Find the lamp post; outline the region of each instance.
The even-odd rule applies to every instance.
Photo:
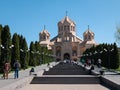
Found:
[[[21,57],[22,55],[21,59],[21,63],[22,61],[23,65],[21,65],[25,70],[27,67],[26,59],[27,53],[28,51],[29,53],[29,49],[27,50],[20,49],[21,53]]]
[[[35,59],[34,60],[35,60],[35,64],[37,64],[38,65],[38,61],[39,61],[39,64],[41,64],[41,60],[40,60],[40,57],[38,55],[40,55],[40,52],[39,51],[31,51],[32,54],[35,54]],[[38,60],[38,61],[37,60]],[[40,60],[40,61],[39,60]],[[36,63],[37,62],[37,63]]]
[[[10,48],[11,50],[14,46],[15,45],[11,45],[7,47],[7,46],[0,45],[1,47],[4,51],[4,54],[3,52],[5,60],[8,60],[9,50]]]

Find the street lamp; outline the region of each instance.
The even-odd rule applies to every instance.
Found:
[[[7,47],[6,47],[1,44],[0,47],[4,50],[4,54],[6,54],[5,58],[6,58],[7,61],[8,59],[8,53],[10,48],[11,50],[14,46],[15,45],[11,45]]]
[[[35,54],[35,59],[34,60],[40,59],[38,60],[40,60],[39,62],[41,65],[41,62],[40,57],[37,56],[41,54],[40,53],[39,51],[31,51],[32,54]]]
[[[21,59],[24,59],[20,61],[23,61],[23,68],[26,69],[27,68],[26,63],[26,58],[24,58],[28,55],[27,52],[29,52],[29,49],[27,50],[20,49],[21,53]]]
[[[10,45],[9,47],[10,49],[14,47],[14,45]],[[4,49],[6,48],[2,45],[0,45],[2,49]]]

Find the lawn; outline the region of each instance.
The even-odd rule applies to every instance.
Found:
[[[115,70],[120,71],[120,65],[118,69]]]

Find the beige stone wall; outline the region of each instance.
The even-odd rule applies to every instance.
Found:
[[[51,42],[49,39],[50,35],[46,30],[44,30],[40,33],[40,37],[45,34],[46,36],[46,40],[42,41],[40,41],[40,44],[43,45],[47,46],[48,48],[52,50],[55,57],[56,59],[60,58],[58,59],[64,60],[64,57],[66,53],[70,58],[70,59],[74,60],[72,59],[79,59],[82,55],[84,51],[88,48],[92,47],[93,45],[97,45],[95,41],[94,40],[94,33],[90,30],[89,29],[84,32],[83,35],[84,40],[80,39],[76,34],[75,25],[76,27],[76,25],[67,15],[64,19],[58,22],[58,35],[52,39],[51,38]]]

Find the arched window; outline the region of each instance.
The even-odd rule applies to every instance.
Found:
[[[43,40],[46,40],[46,36],[44,34],[43,36]]]
[[[89,37],[89,40],[91,40],[91,36],[89,35],[88,39]]]
[[[69,26],[67,26],[67,30],[69,31]]]
[[[66,26],[64,26],[64,30],[66,30]]]
[[[74,25],[73,27],[73,32],[74,30]]]
[[[61,56],[61,48],[62,47],[58,46],[56,48],[56,56]]]
[[[73,28],[72,27],[71,25],[71,32]]]
[[[77,56],[77,46],[75,44],[72,49],[72,54],[73,56]]]
[[[77,56],[77,51],[75,50],[73,50],[72,53],[73,56]]]
[[[59,33],[61,29],[59,26]]]

